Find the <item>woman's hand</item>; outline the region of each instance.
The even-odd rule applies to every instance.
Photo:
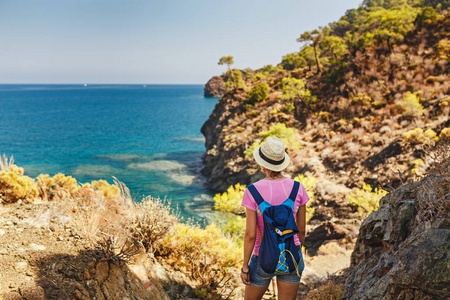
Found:
[[[241,268],[241,278],[242,282],[246,285],[250,285],[250,269],[247,265],[246,267]]]

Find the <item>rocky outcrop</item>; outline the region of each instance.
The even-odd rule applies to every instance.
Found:
[[[380,202],[380,208],[374,212],[362,223],[351,261],[351,272],[346,283],[345,299],[447,299],[450,295],[450,263],[449,259],[450,247],[450,193],[450,177],[442,175],[438,176],[432,175],[420,181],[403,186],[385,197]]]
[[[208,181],[208,187],[217,191],[224,191],[230,186],[239,182],[243,184],[249,184],[251,176],[247,171],[242,157],[237,157],[235,152],[239,152],[241,156],[245,148],[241,146],[230,151],[225,147],[227,143],[223,138],[223,129],[228,125],[230,120],[242,109],[242,100],[238,97],[224,97],[219,101],[209,118],[202,127],[201,131],[205,137],[205,144],[207,152],[204,158],[204,168],[202,171]]]
[[[221,76],[213,76],[207,83],[204,88],[204,96],[207,97],[221,97],[225,94],[226,90],[224,86],[226,80]]]

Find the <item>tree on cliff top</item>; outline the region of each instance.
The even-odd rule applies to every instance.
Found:
[[[236,84],[233,72],[232,73],[231,68],[230,66],[234,64],[234,60],[233,56],[229,55],[231,56],[225,56],[221,57],[218,63],[220,65],[224,65],[226,64],[228,68],[228,75],[229,73],[231,77],[234,84],[234,88],[236,91]]]
[[[314,30],[310,32],[305,32],[296,40],[299,42],[303,42],[308,45],[312,46],[314,50],[315,59],[317,67],[317,72],[319,73],[321,72],[319,60],[318,47],[320,43],[322,38],[322,34],[321,33],[322,29],[323,28],[319,27],[319,30]]]

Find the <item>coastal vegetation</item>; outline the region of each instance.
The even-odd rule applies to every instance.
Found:
[[[59,173],[52,177],[47,174],[40,174],[36,179],[23,175],[24,169],[13,164],[13,160],[3,156],[0,173],[0,205],[19,203],[54,203],[53,208],[43,213],[34,222],[44,223],[46,217],[54,215],[67,226],[71,226],[78,229],[77,236],[86,241],[86,247],[92,251],[91,258],[99,262],[104,261],[121,264],[131,262],[135,256],[144,254],[155,257],[155,262],[160,261],[185,276],[194,289],[193,294],[202,299],[210,299],[230,296],[236,294],[238,267],[241,263],[240,246],[236,239],[226,235],[214,223],[204,228],[190,221],[183,222],[167,201],[158,198],[146,197],[137,202],[132,200],[128,188],[116,178],[114,185],[102,180],[79,184],[76,179]],[[239,185],[235,191],[230,189],[231,196],[240,191]],[[234,211],[232,207],[226,206],[223,210]]]

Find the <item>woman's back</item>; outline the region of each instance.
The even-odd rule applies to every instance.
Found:
[[[269,180],[263,179],[253,184],[254,185],[265,201],[273,205],[281,205],[289,196],[295,181],[289,178],[285,178],[281,180]],[[257,212],[257,224],[258,230],[253,251],[254,255],[258,255],[261,241],[260,233],[264,232],[263,218],[259,208],[256,202],[248,189],[246,189],[243,197],[242,206]],[[294,208],[293,212],[295,217],[299,207],[304,205],[308,202],[309,198],[303,185],[300,182],[300,187],[295,200],[294,198]],[[300,245],[299,239],[295,235],[294,240],[296,245]]]

